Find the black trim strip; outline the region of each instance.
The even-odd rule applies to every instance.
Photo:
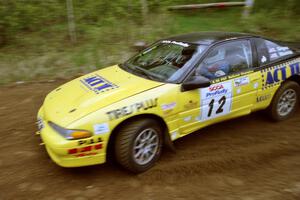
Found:
[[[291,61],[292,59],[296,59],[300,58],[300,53],[298,53],[296,54],[284,57],[282,60],[276,60],[272,62],[266,64],[258,67],[253,70],[256,71],[260,71],[268,68],[273,67],[277,65],[283,64],[283,63]]]

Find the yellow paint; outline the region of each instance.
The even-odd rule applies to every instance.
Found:
[[[197,89],[190,91],[181,92],[181,85],[157,82],[145,79],[129,73],[121,69],[117,66],[112,66],[75,79],[61,86],[57,89],[48,94],[38,114],[43,121],[44,127],[40,132],[41,137],[51,158],[60,166],[69,167],[83,166],[104,163],[106,160],[106,152],[109,139],[112,132],[121,122],[134,116],[144,114],[150,114],[155,115],[163,119],[167,125],[170,137],[174,140],[207,126],[219,122],[240,116],[248,114],[254,111],[266,108],[270,103],[274,94],[281,84],[279,83],[266,87],[266,80],[262,78],[265,77],[268,71],[274,72],[275,68],[263,71],[252,71],[245,73],[215,80],[213,86],[223,85],[231,89],[232,98],[227,97],[226,102],[230,99],[231,103],[224,105],[223,109],[230,109],[228,113],[205,120],[204,109],[209,110],[209,105],[203,105],[201,93],[202,89]],[[84,130],[91,132],[93,136],[84,139],[72,140],[68,140],[64,138],[50,127],[47,123],[49,121],[67,129]],[[97,93],[91,88],[84,84],[83,80],[94,76],[98,76],[106,80],[102,83],[96,84],[97,87],[104,87],[107,82],[113,86]],[[80,157],[75,156],[79,154],[68,154],[68,149],[88,147],[97,144],[102,144],[102,148],[90,150],[94,154]],[[94,125],[104,125],[108,124],[108,130],[101,130],[97,136],[95,133]],[[217,109],[222,103],[222,99],[218,98],[214,105],[212,116],[216,114]],[[270,97],[257,103],[257,98],[264,95]],[[287,79],[291,74],[287,66]],[[236,81],[244,81],[244,84],[236,84]],[[149,109],[138,108],[142,104]],[[292,61],[299,62],[299,59]],[[240,78],[244,79],[236,80]]]

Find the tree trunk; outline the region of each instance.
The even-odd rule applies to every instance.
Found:
[[[146,20],[147,19],[148,11],[148,5],[147,0],[140,0],[141,2],[141,6],[142,10],[143,20]]]
[[[68,21],[68,27],[69,31],[70,39],[72,43],[76,43],[77,41],[75,25],[74,14],[73,4],[73,0],[68,0],[66,1],[67,5],[67,9]]]

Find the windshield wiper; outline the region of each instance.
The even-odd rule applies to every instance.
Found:
[[[120,64],[120,67],[129,72],[132,73],[139,75],[142,75],[147,78],[151,80],[155,80],[154,75],[151,74],[146,72],[146,71],[136,66],[131,66],[124,63],[125,64]]]
[[[139,74],[143,75],[149,79],[152,80],[156,79],[154,77],[154,76],[148,73],[142,69],[138,67],[133,68],[135,69],[131,69],[134,71],[138,71],[139,73]]]

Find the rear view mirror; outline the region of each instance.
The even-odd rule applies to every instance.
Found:
[[[193,76],[189,77],[186,81],[182,83],[181,90],[182,92],[192,90],[199,88],[203,88],[208,87],[212,84],[211,83],[209,79],[203,76]]]

